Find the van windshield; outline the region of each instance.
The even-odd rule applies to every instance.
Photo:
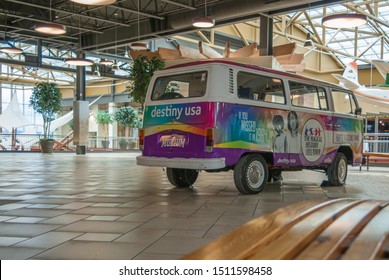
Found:
[[[169,76],[160,77],[156,79],[151,98],[152,101],[161,100],[166,100],[182,98],[186,98],[199,97],[204,96],[206,91],[207,77],[207,71],[200,71],[202,72],[197,72],[181,74],[177,74]]]

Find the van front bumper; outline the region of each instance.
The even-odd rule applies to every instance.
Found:
[[[225,162],[225,158],[176,158],[157,157],[143,156],[138,156],[136,159],[138,165],[149,166],[153,166],[174,168],[187,169],[204,170],[208,170],[221,169],[226,167]]]

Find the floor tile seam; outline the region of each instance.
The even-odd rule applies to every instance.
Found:
[[[158,215],[149,219],[148,220],[143,222],[138,222],[141,224],[139,225],[134,228],[133,228],[127,232],[122,234],[116,238],[110,241],[113,242],[117,239],[128,233],[129,233],[134,230],[137,229],[146,223],[155,218],[156,218],[162,214],[163,213],[159,213]],[[140,209],[147,207],[145,206],[142,207],[135,211],[141,210]],[[135,212],[131,212],[130,214],[136,212],[134,211]],[[123,221],[119,221],[117,222],[121,222]],[[120,217],[123,218],[124,216]],[[125,221],[124,221],[122,222],[127,222]],[[126,216],[128,215],[124,215]]]
[[[226,212],[227,211],[223,211],[215,221],[205,232],[202,236],[203,239],[211,229],[215,226],[218,226],[216,225],[217,223],[222,217]]]
[[[66,233],[80,233],[78,232],[61,231],[57,231],[58,227],[57,229],[55,229],[45,232],[42,233],[33,237],[31,237],[26,240],[18,242],[8,247],[12,247],[19,248],[19,247],[13,245],[16,245],[22,242],[25,242],[34,238],[36,238],[48,233],[57,233],[61,232]],[[61,244],[68,241],[73,239],[79,236],[81,235],[79,235],[75,237],[66,241],[62,242]],[[35,248],[29,247],[20,247],[23,248],[28,248],[35,249]],[[56,247],[57,245],[56,246],[48,248],[49,249]],[[38,249],[47,249],[45,248],[37,248]],[[84,234],[86,233],[82,233],[80,234]]]
[[[18,247],[20,248],[24,248],[35,249],[42,250],[42,251],[26,259],[34,259],[36,255],[37,256],[46,252],[53,249],[66,243],[70,241],[76,241],[74,239],[86,233],[79,233],[81,234],[76,236],[71,239],[69,239],[54,246],[49,248],[39,248],[23,247]],[[17,248],[16,246],[15,248]]]
[[[259,203],[261,200],[259,197],[256,204],[255,202],[255,206],[252,215],[251,213],[251,217],[254,217],[256,211],[257,211]]]
[[[145,251],[157,242],[164,237],[170,232],[174,229],[169,229],[166,233],[162,235],[154,241],[152,242],[147,246],[140,252],[133,257],[132,259],[136,258],[139,255]]]

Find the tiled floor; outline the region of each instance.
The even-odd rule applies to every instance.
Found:
[[[194,188],[178,189],[170,185],[161,168],[141,167],[136,165],[135,160],[137,153],[89,153],[84,156],[67,153],[44,155],[37,153],[0,153],[0,259],[176,259],[211,241],[230,230],[254,218],[291,203],[303,200],[345,197],[384,199],[389,200],[388,168],[371,167],[370,171],[349,168],[347,187],[319,187],[326,175],[311,171],[283,173],[284,182],[268,184],[263,193],[258,195],[240,195],[234,187],[232,173],[210,173],[202,172]]]

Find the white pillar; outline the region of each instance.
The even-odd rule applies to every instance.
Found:
[[[113,123],[108,125],[108,132],[109,144],[109,148],[117,148],[114,145],[114,141],[112,137],[115,135],[115,130],[116,122]],[[115,107],[116,109],[115,103],[111,102],[108,105],[108,112],[113,115],[114,111],[115,113]]]

